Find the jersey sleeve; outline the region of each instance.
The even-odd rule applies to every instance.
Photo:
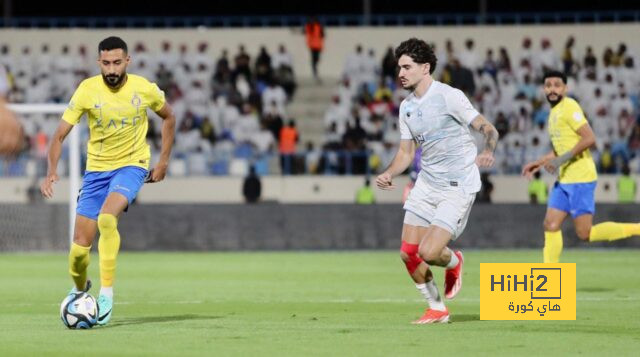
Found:
[[[576,103],[572,103],[572,105],[568,107],[566,113],[565,111],[564,119],[572,130],[576,132],[581,127],[587,122],[586,118],[580,106]]]
[[[469,100],[461,90],[454,89],[445,96],[448,109],[451,114],[458,120],[468,125],[480,114],[473,106]]]
[[[72,125],[75,125],[79,123],[82,116],[88,109],[88,99],[87,94],[86,87],[82,82],[76,90],[73,95],[69,102],[69,103],[62,116],[63,120]]]
[[[165,102],[165,95],[163,91],[154,83],[150,83],[148,93],[149,107],[152,111],[157,112],[164,106]]]
[[[413,137],[406,122],[406,115],[404,111],[404,105],[401,104],[399,112],[399,123],[398,127],[400,132],[400,136],[401,140],[409,140],[413,139]]]

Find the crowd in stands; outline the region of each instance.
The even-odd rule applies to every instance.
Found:
[[[562,49],[554,49],[550,39],[543,38],[537,47],[530,38],[524,38],[520,49],[512,57],[505,47],[489,48],[481,53],[470,38],[458,47],[448,40],[442,48],[432,43],[438,60],[434,75],[435,79],[460,89],[471,99],[475,107],[496,126],[500,134],[500,141],[496,153],[496,165],[492,172],[507,174],[519,174],[523,163],[536,159],[551,149],[546,123],[550,108],[542,92],[541,79],[545,71],[556,69],[563,71],[568,75],[569,95],[579,101],[598,139],[594,158],[601,173],[618,173],[628,164],[634,173],[640,171],[640,126],[638,119],[640,76],[635,64],[637,60],[624,43],[606,48],[602,54],[597,54],[587,45],[583,54],[579,54],[574,37],[568,37]],[[357,45],[354,51],[346,58],[341,82],[325,115],[325,149],[367,151],[372,154],[369,161],[374,171],[385,170],[394,156],[399,139],[397,116],[399,105],[408,93],[396,84],[396,61],[391,47],[380,57],[372,50],[365,50],[362,45]],[[477,142],[481,150],[482,142],[478,136]]]
[[[194,49],[189,49],[185,43],[174,49],[172,42],[164,41],[158,53],[150,53],[144,43],[137,43],[129,50],[132,60],[127,72],[143,76],[156,83],[165,93],[167,101],[171,104],[177,119],[177,133],[173,154],[184,167],[172,167],[176,172],[195,175],[226,174],[235,167],[242,174],[246,173],[251,162],[259,174],[266,174],[268,169],[267,157],[278,152],[280,143],[286,153],[296,152],[287,136],[282,144],[280,138],[282,129],[296,125],[287,114],[287,103],[293,98],[296,88],[292,57],[283,43],[272,54],[263,46],[256,55],[249,54],[243,45],[239,45],[234,55],[225,49],[215,57],[206,42],[202,42]],[[66,44],[56,56],[51,55],[49,45],[43,44],[37,53],[27,44],[15,54],[7,44],[0,46],[0,66],[6,68],[10,85],[7,95],[10,101],[16,103],[66,103],[79,83],[88,76],[100,74],[93,53],[89,55],[85,46],[80,46],[74,54]],[[28,151],[38,159],[45,158],[49,137],[57,125],[60,115],[34,115],[24,121],[26,133],[30,136]],[[160,119],[153,114],[149,123],[148,140],[155,154],[160,150]]]
[[[271,52],[263,46],[258,53],[248,53],[242,44],[232,54],[228,49],[214,54],[205,41],[192,48],[164,41],[157,52],[149,52],[144,43],[135,43],[130,50],[132,61],[128,71],[155,81],[164,92],[178,119],[174,155],[184,167],[170,167],[170,172],[194,175],[246,173],[251,164],[259,175],[270,173],[359,174],[380,172],[389,165],[396,152],[399,139],[397,115],[399,104],[409,94],[397,85],[397,66],[392,47],[380,54],[359,44],[347,57],[337,87],[324,115],[324,142],[320,146],[300,141],[304,138],[287,112],[287,105],[295,98],[296,84],[292,58],[284,44]],[[618,173],[628,164],[632,172],[640,172],[640,125],[638,121],[640,74],[636,69],[637,58],[624,43],[614,44],[600,53],[583,44],[580,49],[572,36],[561,47],[545,37],[538,44],[526,37],[515,54],[500,46],[479,51],[471,38],[459,45],[447,40],[443,46],[433,44],[438,61],[433,77],[464,91],[474,104],[496,127],[501,134],[493,173],[518,174],[523,164],[551,150],[545,123],[550,109],[541,89],[541,77],[546,70],[559,69],[568,74],[570,95],[579,101],[597,137],[597,147],[594,152],[599,171],[605,173]],[[16,103],[66,103],[81,80],[98,72],[94,56],[84,45],[74,49],[65,45],[53,56],[50,46],[14,48],[0,44],[0,63],[9,78],[8,99]],[[49,137],[58,123],[59,115],[33,115],[23,122],[30,145],[24,149],[44,163]],[[151,118],[148,139],[155,157],[160,148],[160,119]],[[481,150],[482,141],[479,136],[477,142]]]

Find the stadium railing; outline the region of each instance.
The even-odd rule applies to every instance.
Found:
[[[409,14],[374,14],[367,16],[352,14],[328,15],[319,15],[318,20],[327,26],[408,26],[477,25],[485,24],[494,25],[585,23],[609,23],[640,22],[640,11],[633,10],[629,11],[587,11],[565,12],[502,12],[482,14],[476,13]],[[302,27],[308,19],[306,15],[280,15],[276,16],[248,15],[246,16],[178,16],[104,17],[22,17],[0,18],[0,27],[15,28],[167,28],[216,27]]]

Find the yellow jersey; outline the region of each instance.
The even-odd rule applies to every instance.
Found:
[[[127,74],[126,84],[114,91],[105,84],[101,75],[94,76],[83,81],[73,95],[61,119],[73,125],[78,124],[83,114],[87,114],[90,133],[87,145],[87,171],[111,171],[126,166],[136,166],[148,169],[150,158],[150,149],[146,141],[148,126],[147,107],[157,113],[164,105],[165,101],[164,93],[155,84],[140,76]]]
[[[577,102],[572,98],[564,97],[556,106],[551,109],[548,122],[548,130],[553,148],[557,156],[560,156],[571,150],[579,141],[581,137],[577,132],[579,128],[588,123],[581,108]],[[597,181],[597,174],[596,167],[589,149],[584,150],[584,151],[563,164],[559,170],[559,183],[582,183]]]

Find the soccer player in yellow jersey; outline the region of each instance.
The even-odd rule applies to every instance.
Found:
[[[98,245],[101,286],[98,302],[98,324],[104,325],[111,319],[113,302],[113,286],[117,255],[120,244],[120,237],[117,227],[119,217],[133,201],[144,182],[156,182],[164,179],[167,169],[175,131],[175,117],[161,90],[146,79],[126,72],[130,59],[125,41],[117,37],[109,37],[100,42],[98,63],[102,74],[84,80],[73,95],[52,139],[48,155],[48,173],[41,186],[41,192],[47,199],[53,196],[53,184],[58,180],[57,167],[61,152],[62,142],[83,115],[87,114],[90,133],[87,149],[87,166],[78,200],[73,240],[69,255],[69,271],[75,285],[71,292],[87,291],[91,285],[87,278],[87,268],[89,264],[89,252],[97,231],[100,235]],[[154,111],[163,119],[161,152],[159,160],[154,169],[148,172],[150,161],[150,149],[146,142],[148,124],[147,109]]]
[[[548,128],[553,150],[536,161],[526,164],[522,171],[523,176],[531,179],[533,174],[543,167],[550,173],[555,173],[559,168],[559,177],[551,192],[544,221],[545,239],[543,258],[545,263],[559,263],[563,246],[561,226],[569,213],[573,219],[576,232],[579,238],[586,241],[610,241],[627,238],[633,235],[640,235],[640,224],[608,222],[593,225],[593,215],[595,211],[594,193],[597,181],[596,167],[591,155],[589,148],[595,144],[596,138],[579,105],[576,101],[566,96],[567,90],[567,79],[564,73],[552,70],[544,75],[544,89],[545,95],[552,108],[548,120]]]

